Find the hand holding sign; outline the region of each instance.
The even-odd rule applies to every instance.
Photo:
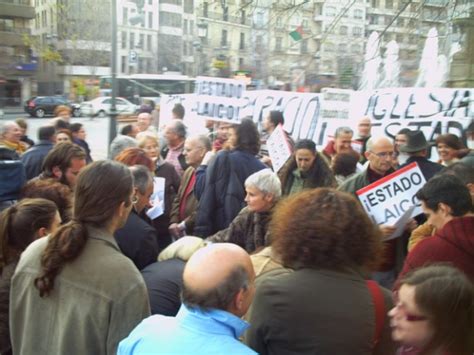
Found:
[[[357,191],[358,197],[367,213],[376,224],[396,227],[391,233],[386,228],[386,234],[392,239],[394,235],[399,236],[412,217],[422,213],[419,202],[415,196],[416,192],[426,183],[426,181],[417,163],[415,162],[363,188]]]
[[[270,136],[267,141],[267,147],[270,157],[273,169],[276,174],[291,156],[292,151],[287,139],[286,135],[281,124],[279,124],[275,129]]]

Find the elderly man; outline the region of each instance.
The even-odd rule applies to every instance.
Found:
[[[334,136],[334,140],[329,142],[323,151],[324,155],[330,162],[334,156],[340,153],[344,153],[352,150],[352,146],[353,130],[348,127],[340,127],[336,129]]]
[[[201,249],[194,253],[187,263],[184,271],[182,296],[183,304],[176,317],[169,317],[157,315],[148,318],[143,321],[134,329],[130,335],[119,344],[118,354],[123,355],[160,353],[165,354],[257,354],[238,340],[248,326],[241,318],[247,311],[252,301],[255,289],[254,285],[255,275],[249,256],[243,249],[234,244],[218,243]]]
[[[39,128],[38,132],[38,136],[39,142],[35,145],[29,149],[22,155],[21,159],[25,166],[27,178],[29,180],[39,175],[41,172],[43,161],[49,152],[53,149],[55,142],[55,127],[48,125]]]
[[[189,138],[185,141],[184,150],[184,154],[186,162],[189,166],[183,174],[178,192],[173,202],[170,218],[170,222],[169,231],[174,238],[178,238],[185,235],[192,235],[198,202],[194,194],[194,189],[196,181],[196,170],[200,165],[204,157],[211,149],[211,144],[209,139],[203,135]]]
[[[76,145],[68,143],[62,143],[55,146],[47,155],[44,160],[42,173],[39,176],[40,179],[52,178],[67,186],[73,191],[76,183],[77,176],[82,169],[86,166],[86,153],[82,148]]]
[[[137,123],[138,131],[140,132],[144,132],[146,131],[155,134],[157,133],[155,128],[151,125],[152,121],[152,117],[150,113],[146,112],[141,112],[137,117]]]
[[[22,131],[20,127],[16,122],[12,121],[7,121],[0,124],[0,144],[11,150],[15,151],[19,155],[23,154],[27,148],[27,144],[21,141],[22,135]]]
[[[365,156],[369,162],[367,168],[363,171],[357,174],[339,186],[339,190],[341,190],[355,195],[358,190],[377,181],[393,172],[392,163],[394,152],[394,147],[391,141],[385,137],[372,137],[367,143],[367,149]],[[396,256],[396,240],[386,241],[385,256],[383,264],[379,268],[378,272],[373,275],[374,279],[380,283],[384,287],[390,288],[395,280]],[[384,236],[390,236],[395,230],[395,226],[384,225],[380,226],[381,231]]]
[[[136,139],[135,140],[136,136],[139,132],[137,124],[129,124],[122,127],[119,135],[117,135],[111,143],[109,149],[109,158],[113,160],[120,153],[127,148],[132,147],[137,147],[138,143]]]
[[[181,120],[175,119],[170,122],[165,128],[164,134],[167,144],[161,150],[161,156],[168,162],[173,165],[177,173],[181,177],[188,166],[186,163],[184,154],[183,153],[184,148],[184,144],[186,137],[186,127]]]
[[[371,130],[372,126],[371,121],[369,117],[363,117],[363,118],[359,120],[357,128],[357,136],[355,140],[361,144],[360,157],[360,161],[362,164],[366,162],[366,159],[364,154],[366,150],[367,141],[370,139],[371,135]]]

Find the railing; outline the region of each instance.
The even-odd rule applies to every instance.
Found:
[[[237,16],[227,15],[224,20],[224,15],[223,13],[213,12],[207,11],[207,16],[203,16],[205,15],[203,11],[201,11],[199,15],[202,17],[214,20],[218,20],[222,21],[227,22],[244,25],[250,25],[249,20],[248,18],[242,18],[241,16]]]
[[[31,6],[32,4],[32,0],[2,0],[1,2],[5,4],[11,4],[24,5]]]

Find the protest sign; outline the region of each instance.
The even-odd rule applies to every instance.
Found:
[[[152,206],[146,213],[148,217],[152,220],[156,219],[164,213],[165,185],[165,178],[158,177],[154,177],[153,186],[153,192],[150,198],[150,203]]]
[[[373,221],[377,224],[394,225],[411,206],[416,206],[412,214],[412,217],[422,213],[421,206],[415,195],[418,191],[426,182],[425,178],[416,162],[415,162],[357,191],[356,193],[364,208]]]
[[[196,80],[195,92],[196,96],[195,110],[197,117],[217,121],[222,121],[235,124],[240,123],[241,117],[240,110],[244,103],[243,98],[246,87],[245,82],[237,80],[212,77],[198,77]]]
[[[272,164],[273,170],[276,174],[286,162],[290,158],[292,154],[292,150],[288,141],[285,133],[281,124],[279,124],[275,129],[267,140],[267,147]]]

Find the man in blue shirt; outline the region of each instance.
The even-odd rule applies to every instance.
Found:
[[[183,278],[182,300],[183,304],[176,317],[168,317],[160,315],[151,316],[140,323],[127,338],[120,343],[117,355],[150,354],[230,354],[235,355],[256,353],[238,340],[241,335],[250,325],[240,318],[246,313],[253,299],[255,288],[254,284],[255,276],[249,255],[244,250],[235,244],[217,243],[201,249],[194,253],[187,263],[184,271]]]

